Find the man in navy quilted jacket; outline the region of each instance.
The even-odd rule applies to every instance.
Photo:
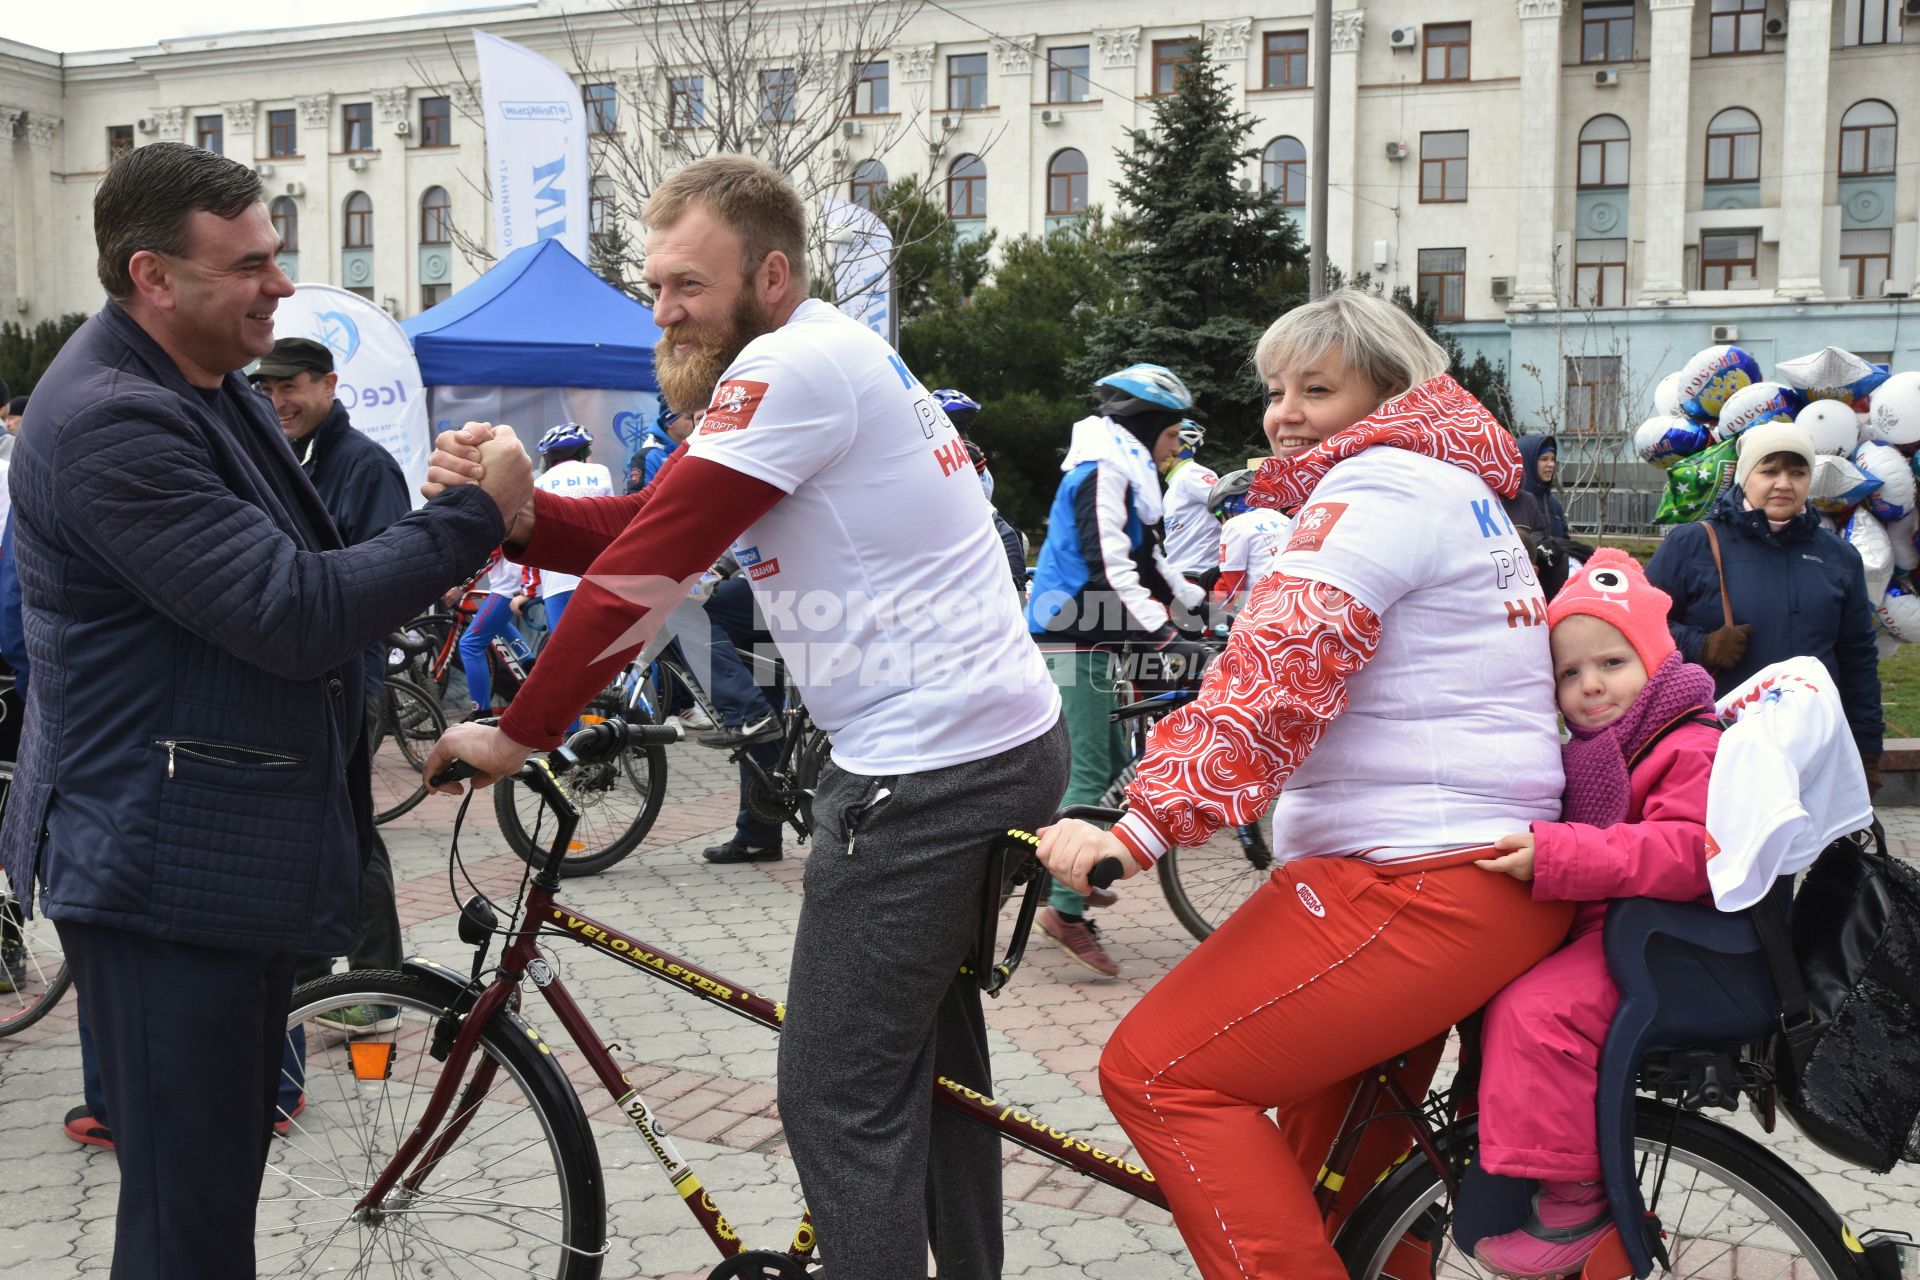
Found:
[[[275,305],[294,290],[274,260],[279,244],[251,169],[193,146],[159,142],[115,163],[96,194],[93,220],[107,304],[71,337],[36,389],[35,427],[12,455],[13,531],[33,678],[18,768],[0,837],[0,856],[15,887],[38,885],[38,906],[55,922],[96,1042],[121,1173],[114,1277],[253,1277],[253,1215],[267,1148],[296,954],[343,954],[361,933],[359,879],[372,842],[361,666],[366,649],[479,567],[532,493],[530,469],[517,445],[500,451],[496,488],[451,490],[367,542],[347,548],[265,402],[235,372],[272,348]],[[199,1014],[180,1018],[183,994]]]

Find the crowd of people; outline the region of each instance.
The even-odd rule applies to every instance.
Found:
[[[960,975],[984,910],[993,837],[1024,826],[1056,881],[1039,927],[1092,975],[1118,974],[1091,912],[1115,899],[1089,876],[1107,858],[1135,877],[1171,849],[1274,814],[1275,876],[1132,1008],[1100,1059],[1100,1090],[1157,1180],[1202,1276],[1344,1277],[1313,1190],[1363,1070],[1393,1058],[1404,1089],[1421,1097],[1456,1022],[1487,1009],[1481,1160],[1490,1171],[1541,1183],[1529,1221],[1476,1246],[1483,1266],[1517,1278],[1574,1275],[1608,1224],[1593,1125],[1596,1051],[1617,1000],[1598,949],[1608,900],[1704,896],[1714,698],[1789,655],[1818,657],[1840,686],[1864,768],[1876,780],[1883,723],[1860,557],[1805,508],[1813,447],[1791,424],[1742,436],[1737,482],[1708,520],[1670,535],[1649,565],[1574,542],[1555,485],[1556,441],[1512,435],[1448,375],[1446,354],[1399,308],[1350,288],[1279,316],[1254,349],[1269,459],[1219,476],[1199,462],[1193,396],[1174,369],[1137,363],[1096,381],[1089,415],[1063,429],[1061,474],[1030,577],[1023,537],[992,509],[992,472],[970,433],[981,405],[961,389],[927,390],[880,336],[808,294],[805,206],[781,174],[745,156],[699,159],[660,183],[643,213],[665,417],[615,484],[585,427],[553,425],[531,459],[509,427],[475,422],[439,436],[417,510],[386,453],[351,428],[324,345],[272,336],[274,306],[292,292],[253,170],[196,147],[157,142],[116,162],[94,200],[104,305],[42,377],[6,463],[11,500],[0,564],[0,639],[28,708],[0,852],[28,907],[52,918],[77,982],[89,1083],[68,1132],[113,1146],[121,1168],[115,1274],[251,1277],[255,1203],[270,1142],[301,1106],[284,1026],[294,985],[332,965],[393,966],[400,954],[390,866],[371,820],[365,716],[388,632],[470,582],[487,595],[462,644],[474,713],[433,746],[426,774],[462,760],[485,786],[562,741],[592,698],[661,632],[703,657],[712,746],[768,751],[781,730],[737,651],[773,643],[833,751],[818,784],[778,1062],[780,1119],[834,1280],[921,1276],[929,1244],[943,1280],[997,1278],[1003,1263],[999,1138],[928,1104],[936,1075],[990,1096],[993,1078],[978,985]],[[1051,819],[1060,806],[1099,799],[1128,762],[1112,721],[1120,679],[1198,688],[1153,728],[1115,827]],[[544,655],[497,716],[483,648],[533,597],[545,600]],[[964,613],[845,607],[824,623],[771,601],[858,593],[867,602],[927,593]],[[744,805],[711,863],[778,860],[782,837]],[[1356,1195],[1406,1149],[1405,1136],[1375,1125],[1346,1179]],[[387,1009],[340,1014],[346,1035],[386,1026]],[[182,990],[222,1016],[173,1017]],[[1201,676],[1213,617],[1233,626]]]

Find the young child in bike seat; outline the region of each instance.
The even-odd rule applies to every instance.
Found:
[[[1601,928],[1609,900],[1637,895],[1685,902],[1707,895],[1705,824],[1709,774],[1719,739],[1712,676],[1678,652],[1667,629],[1669,601],[1628,554],[1599,550],[1547,607],[1558,705],[1572,736],[1563,748],[1565,779],[1562,818],[1499,840],[1500,856],[1477,865],[1531,883],[1534,899],[1580,902],[1568,943],[1505,988],[1486,1008],[1480,1100],[1480,1157],[1487,1172],[1540,1181],[1531,1218],[1521,1229],[1480,1240],[1474,1255],[1493,1274],[1531,1280],[1575,1274],[1611,1225],[1597,1152],[1595,1095],[1600,1048],[1620,999],[1604,962]]]

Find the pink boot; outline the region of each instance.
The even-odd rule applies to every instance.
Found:
[[[1576,1274],[1613,1224],[1602,1184],[1595,1182],[1545,1182],[1533,1201],[1533,1215],[1522,1229],[1480,1240],[1473,1252],[1477,1261],[1493,1274],[1517,1280],[1558,1280]]]

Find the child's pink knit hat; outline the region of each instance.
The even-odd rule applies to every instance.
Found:
[[[1649,582],[1639,563],[1623,551],[1607,547],[1596,551],[1578,574],[1567,582],[1548,605],[1549,626],[1557,626],[1566,616],[1588,615],[1612,625],[1626,637],[1651,677],[1676,647],[1667,626],[1671,598]]]

